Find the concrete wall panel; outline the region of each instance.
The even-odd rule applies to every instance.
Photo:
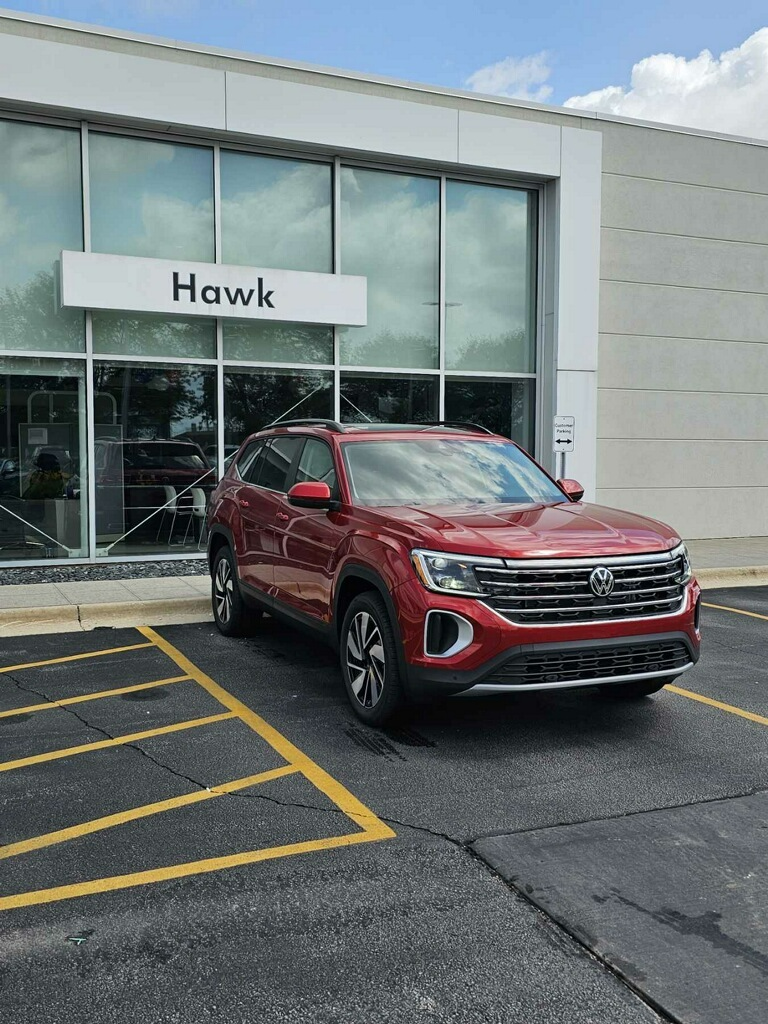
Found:
[[[602,222],[604,226],[696,237],[705,237],[765,244],[768,219],[768,194],[758,194],[647,179],[615,174],[604,174],[602,194]]]
[[[764,345],[755,343],[708,341],[697,339],[675,339],[637,336],[600,335],[598,378],[599,387],[638,390],[665,390],[674,391],[768,393],[768,353]]]
[[[663,181],[682,182],[763,194],[768,193],[768,145],[742,143],[660,128],[652,128],[599,120],[604,140],[604,171]]]
[[[598,405],[598,438],[701,440],[729,440],[768,441],[768,395],[613,390],[600,389]]]
[[[768,342],[768,295],[605,281],[601,285],[601,303],[600,328],[602,333],[756,342]]]
[[[682,287],[768,293],[768,246],[607,228],[603,228],[601,247],[601,277],[605,280],[662,284]]]
[[[740,488],[746,485],[768,485],[766,470],[768,463],[768,438],[763,441],[732,441],[613,440],[604,438],[598,442],[598,488],[678,488]]]
[[[768,487],[744,487],[735,490],[727,488],[713,490],[708,488],[600,489],[597,495],[598,503],[616,508],[623,508],[658,519],[671,525],[686,539],[762,536],[768,535]]]

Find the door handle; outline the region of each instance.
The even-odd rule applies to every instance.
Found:
[[[283,521],[289,521],[290,517],[289,515],[281,512],[279,512],[275,515],[277,519]]]
[[[243,498],[239,499],[239,505],[244,508],[249,508],[249,502]]]

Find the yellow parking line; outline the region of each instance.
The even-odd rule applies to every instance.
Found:
[[[172,866],[66,885],[8,896],[0,897],[0,911],[52,902],[65,899],[196,875],[293,855],[348,846],[370,841],[374,838],[387,838],[392,831],[384,826],[388,835],[373,836],[370,831],[363,831],[341,836],[303,842],[203,860]]]
[[[137,644],[92,652],[89,652],[45,660],[14,665],[10,666],[0,667],[0,673],[8,673],[33,668],[85,659],[147,648],[153,646],[150,642]]]
[[[0,848],[0,859],[36,850],[154,814],[191,804],[284,775],[301,774],[327,797],[359,827],[361,831],[179,864],[0,897],[0,911],[191,876],[296,855],[344,847],[394,837],[396,833],[338,782],[266,722],[216,683],[169,643],[148,627],[139,630],[151,643],[136,646],[155,646],[177,664],[185,676],[196,682],[228,710],[221,714],[25,758],[0,765],[0,772],[23,766],[114,746],[157,735],[193,728],[197,726],[238,718],[269,744],[288,763],[280,768],[211,788],[97,819]]]
[[[0,772],[3,772],[30,765],[58,759],[129,743],[138,740],[160,735],[186,730],[236,717],[234,711],[177,723],[166,726],[72,747],[60,749],[7,762],[0,763]]]
[[[289,762],[297,766],[309,781],[329,798],[350,818],[369,833],[374,832],[377,839],[395,837],[394,831],[369,810],[343,786],[263,719],[211,679],[171,644],[149,627],[143,626],[138,629],[185,672],[223,705],[240,718]]]
[[[206,790],[200,790],[180,796],[134,808],[95,819],[66,828],[0,847],[0,859],[3,859],[47,847],[166,811],[208,800],[297,772],[297,768],[292,765],[285,765],[244,778],[218,785]]]
[[[757,618],[768,621],[768,616],[741,609],[706,602],[702,602],[703,606],[709,608],[728,611],[734,613]]]
[[[51,701],[0,712],[0,719],[17,715],[58,708],[62,708],[70,705],[99,699],[158,687],[184,681],[191,681],[189,675],[183,675],[104,691]]]
[[[677,694],[719,709],[757,723],[768,726],[768,718],[742,709],[735,706],[712,699],[692,691],[684,689],[672,684],[666,684],[665,689]]]

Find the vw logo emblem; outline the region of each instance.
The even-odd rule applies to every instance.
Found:
[[[614,577],[611,571],[605,567],[600,566],[594,569],[590,575],[589,580],[589,584],[592,591],[597,597],[608,597],[614,589],[615,582]]]

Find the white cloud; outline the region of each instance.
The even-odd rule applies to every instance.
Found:
[[[546,101],[552,94],[552,87],[546,84],[551,74],[550,55],[546,50],[520,58],[508,57],[495,63],[480,68],[466,79],[464,85],[473,91],[483,93],[540,102]]]
[[[716,57],[708,49],[691,59],[671,54],[654,54],[633,65],[630,88],[614,85],[567,99],[565,107],[589,109],[636,118],[690,126],[731,134],[768,138],[768,26],[757,31],[739,46]]]

